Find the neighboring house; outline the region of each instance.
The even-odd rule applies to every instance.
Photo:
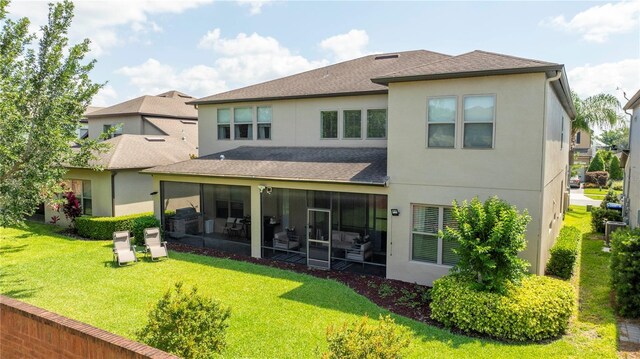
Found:
[[[69,168],[65,176],[65,182],[66,188],[74,192],[82,208],[82,213],[86,215],[101,216],[118,216],[153,211],[153,183],[150,176],[138,173],[143,169],[164,165],[186,160],[197,151],[193,145],[185,141],[174,137],[165,136],[130,135],[126,134],[104,141],[110,145],[109,150],[98,155],[98,159],[90,164],[101,167],[101,171],[85,168]],[[45,209],[45,220],[50,221],[52,216],[60,216],[62,225],[67,223],[61,209],[58,213],[48,205]]]
[[[640,119],[640,89],[629,101],[624,107],[625,111],[632,111],[630,122],[629,137],[629,150],[624,169],[624,195],[625,201],[624,212],[624,216],[627,220],[631,228],[640,227]]]
[[[365,57],[188,102],[198,106],[199,158],[142,171],[153,175],[156,216],[161,219],[167,234],[187,242],[241,253],[301,263],[314,267],[357,270],[428,285],[447,272],[457,260],[452,244],[440,239],[437,232],[452,223],[451,202],[496,195],[532,215],[527,234],[528,246],[521,256],[531,262],[531,272],[543,274],[550,249],[560,229],[567,190],[570,123],[575,114],[563,65],[480,51],[453,56],[420,50]]]
[[[573,145],[572,149],[573,153],[573,165],[581,165],[581,168],[578,169],[578,176],[580,177],[581,181],[585,181],[584,174],[590,163],[594,153],[592,147],[591,135],[588,131],[578,130],[573,138]]]
[[[197,117],[197,111],[193,105],[188,105],[184,103],[195,99],[178,91],[170,91],[154,96],[146,95],[111,106],[94,111],[85,113],[85,116],[88,120],[88,137],[96,138],[111,127],[115,127],[114,136],[125,134],[169,136],[183,138],[197,147],[198,140]]]

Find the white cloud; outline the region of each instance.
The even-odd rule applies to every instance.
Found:
[[[92,40],[91,50],[93,56],[100,56],[111,48],[124,42],[127,37],[121,34],[130,29],[139,34],[162,31],[161,27],[149,19],[150,15],[166,13],[180,13],[213,1],[214,0],[195,0],[183,1],[159,0],[97,1],[88,1],[76,0],[73,23],[70,30],[70,38],[75,42],[87,37]],[[48,11],[48,4],[44,1],[16,1],[11,3],[9,10],[12,17],[29,17],[32,23],[32,31],[38,30],[41,25],[46,23]]]
[[[249,6],[251,15],[256,15],[261,13],[262,7],[263,6],[272,2],[271,0],[237,0],[237,3],[242,6]]]
[[[369,38],[365,30],[352,29],[347,33],[333,36],[321,41],[319,45],[322,49],[330,51],[336,61],[343,61],[365,56],[367,53],[365,49],[369,42]]]
[[[568,78],[572,89],[582,98],[601,93],[607,93],[616,96],[623,105],[628,101],[622,95],[622,91],[616,89],[620,88],[627,92],[627,96],[632,96],[640,87],[640,59],[627,59],[618,62],[598,64],[593,66],[588,64],[584,66],[574,68],[568,71]]]
[[[106,107],[115,104],[117,99],[118,99],[118,95],[115,89],[111,85],[107,84],[93,97],[92,104],[93,106]]]
[[[323,66],[328,64],[327,60],[311,61],[302,56],[294,54],[288,49],[280,44],[275,38],[262,36],[256,33],[249,35],[241,33],[234,38],[222,38],[220,29],[214,29],[206,34],[199,42],[199,48],[213,50],[214,54],[218,56],[214,63],[214,68],[222,75],[226,82],[238,86],[242,86],[285,76]]]
[[[608,37],[615,34],[627,33],[632,31],[637,28],[640,15],[640,0],[632,0],[601,5],[592,7],[574,16],[571,20],[567,21],[564,15],[547,18],[539,23],[542,25],[560,29],[581,34],[586,41],[601,43],[607,41]]]
[[[200,97],[228,90],[224,80],[220,78],[219,72],[214,68],[203,65],[199,65],[188,68],[181,71],[177,71],[171,66],[160,63],[157,59],[150,58],[145,62],[137,66],[126,66],[116,70],[116,73],[129,77],[129,83],[137,88],[141,94],[148,94],[152,95],[161,93],[170,90],[179,90],[193,96]]]

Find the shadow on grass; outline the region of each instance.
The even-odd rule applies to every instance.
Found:
[[[13,266],[5,266],[0,273],[0,294],[13,298],[17,299],[21,299],[33,297],[43,287],[26,287],[25,284],[27,281],[17,277],[13,274],[9,273],[8,269]]]
[[[4,255],[7,254],[20,252],[24,250],[27,246],[27,244],[24,244],[20,245],[8,245],[0,246],[0,255]]]

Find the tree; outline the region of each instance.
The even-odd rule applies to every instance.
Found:
[[[525,210],[522,214],[517,211],[515,207],[496,197],[489,198],[483,203],[476,197],[469,204],[466,200],[460,205],[454,201],[452,211],[453,217],[456,221],[457,227],[447,227],[441,235],[445,241],[457,242],[459,246],[454,251],[459,255],[459,260],[453,270],[463,276],[475,281],[479,290],[498,293],[504,293],[509,283],[519,283],[529,265],[526,261],[518,257],[518,253],[526,248],[526,227],[531,218]]]
[[[76,129],[86,107],[102,85],[94,84],[89,77],[89,72],[93,69],[95,61],[85,61],[84,57],[89,50],[89,39],[69,47],[67,35],[73,16],[74,5],[69,1],[49,5],[48,23],[41,28],[37,47],[32,45],[37,35],[29,33],[29,21],[26,17],[16,21],[7,18],[8,0],[0,0],[0,226],[15,225],[34,212],[39,203],[51,201],[63,189],[59,186],[66,170],[63,165],[86,166],[95,151],[103,151],[106,145],[93,140],[76,140]],[[80,145],[76,151],[70,145],[74,141]]]
[[[574,92],[572,92],[572,98],[576,112],[576,117],[572,122],[571,134],[573,138],[578,130],[583,130],[591,133],[594,126],[605,127],[613,127],[622,121],[622,116],[618,114],[618,110],[622,107],[615,96],[608,94],[598,94],[587,98],[583,100]]]
[[[613,155],[611,159],[609,169],[610,179],[615,180],[622,180],[623,178],[623,173],[621,168],[620,167],[620,162],[617,156]]]
[[[629,149],[629,128],[625,123],[621,127],[605,131],[603,131],[601,135],[596,138],[607,146],[616,147],[619,149]]]
[[[589,166],[588,171],[589,172],[601,171],[605,171],[605,161],[604,163],[602,152],[598,151],[592,160]]]

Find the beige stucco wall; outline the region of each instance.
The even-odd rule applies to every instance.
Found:
[[[521,256],[533,264],[531,270],[538,273],[543,177],[542,172],[543,122],[545,103],[545,74],[527,74],[461,79],[398,83],[390,84],[389,104],[388,173],[390,177],[389,196],[389,208],[399,208],[401,216],[392,217],[389,231],[394,250],[388,255],[387,273],[390,278],[430,285],[434,280],[448,272],[450,267],[411,261],[411,204],[425,204],[450,206],[453,200],[473,199],[476,195],[482,200],[495,195],[517,206],[519,210],[527,209],[532,217],[527,234],[528,246]],[[496,96],[495,142],[494,149],[462,149],[463,128],[462,115],[463,95],[492,94]],[[435,149],[426,147],[427,98],[441,96],[458,96],[458,118],[456,124],[456,149]]]
[[[112,209],[111,204],[111,171],[95,171],[88,169],[70,169],[63,178],[68,179],[87,180],[91,181],[92,191],[92,210],[93,216],[111,216]],[[49,206],[45,204],[45,222],[50,222],[51,216],[58,215],[61,219],[60,225],[67,225],[68,223],[62,211],[56,212]]]
[[[198,183],[237,186],[246,186],[250,187],[250,199],[251,205],[250,214],[252,218],[262,218],[263,214],[259,205],[261,196],[258,186],[262,185],[274,188],[284,188],[306,190],[359,193],[384,194],[388,194],[388,188],[381,186],[374,186],[311,182],[295,182],[253,179],[240,179],[197,176],[175,175],[163,175],[157,174],[153,176],[153,191],[160,191],[160,181]],[[254,226],[251,226],[251,255],[255,257],[261,257],[260,242],[262,226]],[[160,198],[159,194],[154,202],[154,212],[157,218],[160,219]],[[216,226],[220,225],[216,222]]]
[[[386,139],[366,139],[366,109],[387,109],[387,95],[369,95],[367,96],[355,96],[324,98],[287,100],[216,105],[199,105],[198,110],[199,134],[199,155],[202,156],[242,146],[309,146],[332,147],[386,147]],[[253,107],[254,115],[253,136],[255,140],[217,140],[217,108],[247,107]],[[343,110],[358,110],[362,110],[362,139],[342,139],[343,127]],[[272,106],[272,138],[268,140],[257,140],[257,132],[255,106]],[[339,139],[320,139],[321,133],[320,111],[338,110],[338,133]]]
[[[102,134],[104,125],[117,125],[121,123],[123,124],[123,134],[142,134],[142,119],[140,115],[131,115],[129,116],[118,116],[99,118],[91,118],[88,120],[89,136],[91,138],[97,138]]]
[[[629,223],[632,228],[640,227],[640,141],[640,104],[633,109],[633,114],[630,121],[630,154],[625,169],[625,194],[629,201],[629,214],[628,212]]]
[[[567,190],[569,169],[568,165],[570,126],[570,118],[560,103],[557,95],[550,86],[546,86],[546,95],[545,136],[544,156],[545,156],[544,168],[540,238],[539,259],[536,267],[532,268],[535,273],[543,274],[549,255],[549,250],[553,245],[562,226],[564,194]]]
[[[153,211],[153,198],[150,194],[153,190],[153,182],[151,177],[147,175],[138,173],[140,171],[136,169],[132,170],[127,170],[117,171],[114,178],[115,196],[115,216],[119,216]]]

